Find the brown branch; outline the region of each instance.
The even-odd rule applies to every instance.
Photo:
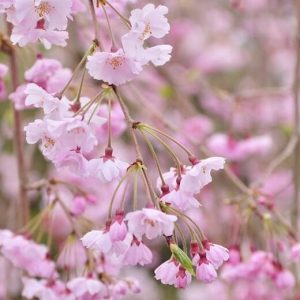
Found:
[[[16,155],[18,171],[19,187],[19,211],[18,215],[20,219],[21,223],[20,225],[22,226],[28,222],[29,216],[29,202],[28,198],[26,185],[28,180],[25,160],[24,139],[22,120],[22,117],[20,111],[16,110],[13,104],[14,130],[14,150]],[[5,53],[9,55],[11,79],[13,91],[15,91],[19,85],[18,80],[18,70],[17,63],[16,48],[11,45],[12,44],[2,37],[1,41],[1,48],[9,49],[9,51]]]

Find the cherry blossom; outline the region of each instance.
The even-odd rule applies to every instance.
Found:
[[[142,210],[128,213],[125,218],[128,222],[128,230],[138,238],[141,239],[144,234],[148,239],[153,239],[162,234],[166,236],[171,236],[174,229],[174,223],[177,219],[177,217],[173,215],[168,215],[158,210],[149,208],[143,208]]]

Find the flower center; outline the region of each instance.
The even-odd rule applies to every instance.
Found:
[[[111,65],[114,70],[119,67],[122,66],[125,60],[125,58],[121,56],[117,56],[107,60],[107,63]]]
[[[156,225],[156,221],[155,220],[147,219],[146,218],[145,223],[151,226],[152,227],[154,227]]]
[[[151,28],[150,23],[147,23],[145,26],[144,30],[142,34],[142,38],[143,40],[152,35],[152,31]]]
[[[35,9],[40,18],[42,18],[46,15],[49,14],[54,7],[52,6],[47,2],[41,2]]]
[[[45,136],[45,140],[44,147],[47,149],[53,147],[55,145],[55,141],[51,138],[47,136]]]

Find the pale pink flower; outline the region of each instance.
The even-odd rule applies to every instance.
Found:
[[[25,106],[25,98],[26,100],[25,90],[27,86],[27,84],[23,84],[19,86],[18,86],[16,90],[13,93],[9,94],[9,99],[13,102],[15,109],[20,110],[22,110],[28,108],[26,104]]]
[[[152,262],[152,253],[150,249],[141,241],[139,241],[134,235],[132,240],[131,245],[126,252],[124,258],[124,264],[132,265],[136,265],[139,264],[143,266],[143,265],[148,264]]]
[[[214,281],[217,277],[217,274],[215,269],[213,265],[207,261],[203,262],[199,262],[196,268],[196,275],[197,279],[206,283],[210,283]]]
[[[114,285],[112,289],[113,289],[112,294],[113,297],[117,297],[124,296],[128,293],[128,284],[125,282],[121,280],[119,281],[115,284]]]
[[[211,170],[219,170],[224,168],[225,159],[221,157],[211,157],[206,159],[202,160],[194,165],[189,169],[187,170],[180,183],[180,189],[185,192],[195,194],[199,193],[202,188],[206,185],[212,181]]]
[[[71,0],[62,1],[56,0],[34,0],[29,3],[25,0],[14,0],[14,10],[10,19],[14,25],[26,27],[28,29],[36,27],[38,22],[42,20],[45,22],[45,28],[52,30],[54,29],[65,30],[67,26],[68,18],[70,15],[72,5]]]
[[[191,283],[192,278],[191,274],[184,268],[185,267],[179,266],[179,269],[176,275],[176,280],[174,284],[175,287],[178,288],[184,288]]]
[[[6,9],[10,8],[13,4],[14,0],[1,0],[0,5],[0,13],[4,13],[6,10]]]
[[[14,237],[14,234],[9,230],[7,230],[3,229],[5,230],[0,230],[0,250],[2,245],[3,246],[7,241],[8,241]]]
[[[100,158],[93,159],[88,162],[88,166],[87,166],[89,174],[92,177],[98,178],[101,182],[106,183],[111,182],[115,180],[119,180],[125,175],[126,171],[129,166],[129,164],[118,159],[112,156],[107,156],[107,155]]]
[[[110,237],[113,242],[118,241],[122,241],[126,238],[127,232],[127,227],[124,221],[124,212],[122,211],[118,211],[120,212],[117,212],[113,219],[111,224],[109,230]]]
[[[180,189],[175,189],[163,196],[161,199],[163,201],[171,204],[178,209],[182,211],[185,211],[192,208],[199,207],[200,205],[199,201],[191,194],[187,193],[183,191],[179,188]]]
[[[87,177],[88,175],[87,167],[88,163],[87,159],[80,153],[72,150],[67,152],[61,152],[59,156],[58,154],[54,161],[53,162],[56,168],[61,170],[66,169],[71,172],[75,174],[79,174],[83,177]],[[73,213],[78,213],[84,209],[83,204],[84,206],[83,202],[80,203],[76,202],[78,203],[73,203],[78,207],[74,207],[74,209]]]
[[[29,82],[35,83],[49,93],[56,93],[61,91],[71,76],[71,69],[64,69],[59,61],[55,59],[40,58],[36,60],[36,61],[32,67],[25,72],[25,79]]]
[[[57,300],[61,299],[59,294],[57,293],[56,293],[54,284],[52,285],[48,285],[48,282],[44,280],[40,280],[32,279],[25,277],[23,277],[22,280],[24,287],[23,291],[22,292],[22,296],[28,299],[32,299],[37,298],[43,300]]]
[[[172,46],[168,45],[159,45],[147,48],[143,48],[143,41],[139,40],[138,34],[134,32],[130,32],[122,37],[122,42],[123,48],[126,54],[137,62],[142,66],[143,66],[151,62],[156,66],[162,66],[171,59]]]
[[[278,272],[275,278],[275,282],[276,286],[280,289],[290,289],[294,287],[295,285],[295,278],[293,274],[290,271],[286,270],[282,270]]]
[[[128,230],[133,234],[140,240],[144,234],[148,239],[153,239],[161,235],[170,236],[173,234],[174,227],[174,223],[177,221],[177,217],[173,215],[168,215],[158,210],[149,208],[143,208],[142,210],[131,212],[127,214],[125,219],[128,221]]]
[[[7,239],[5,243],[2,246],[1,251],[4,257],[10,260],[16,267],[21,268],[27,271],[27,273],[33,276],[48,278],[56,275],[55,266],[54,262],[48,259],[48,250],[46,246],[37,244],[32,241],[28,240],[21,236],[14,236],[14,237]]]
[[[62,250],[61,250],[57,260],[57,266],[58,266],[65,269],[66,270],[83,270],[86,262],[87,261],[87,257],[86,252],[82,244],[75,236],[71,235],[70,235],[63,246]]]
[[[17,44],[21,47],[25,46],[29,43],[34,43],[39,41],[43,44],[46,49],[50,49],[52,45],[62,46],[63,47],[67,45],[66,41],[69,37],[68,32],[64,31],[49,30],[45,30],[42,22],[37,28],[26,30],[26,27],[14,27],[11,36],[11,40],[13,44]]]
[[[85,234],[81,239],[82,242],[85,247],[96,251],[101,252],[107,255],[111,255],[115,254],[118,256],[122,255],[126,252],[130,245],[132,237],[128,234],[124,240],[122,241],[115,241],[113,242],[110,237],[109,230],[109,224],[105,230],[93,230]]]
[[[155,272],[155,277],[156,279],[161,281],[163,284],[174,285],[176,281],[176,276],[179,270],[179,264],[176,260],[172,259],[170,259],[162,264],[157,268],[155,269],[154,274]]]
[[[152,4],[148,4],[141,9],[135,9],[131,11],[131,15],[129,19],[131,23],[132,27],[132,31],[139,34],[139,39],[144,40],[148,39],[151,36],[158,38],[164,37],[170,30],[170,26],[166,17],[164,16],[168,13],[168,9],[166,6],[160,5],[156,7]]]
[[[73,200],[71,210],[70,208],[71,213],[75,216],[79,216],[83,214],[87,206],[87,202],[85,198],[86,197],[84,197],[80,195],[76,195]]]
[[[50,78],[52,76],[60,69],[63,68],[61,64],[57,59],[38,58],[35,63],[31,66],[31,68],[26,71],[24,76],[27,81],[30,82],[34,83],[46,90],[47,82]]]
[[[44,156],[51,160],[54,160],[56,156],[61,154],[61,145],[59,141],[49,130],[46,122],[42,120],[38,119],[37,118],[34,122],[30,123],[26,126],[24,128],[26,135],[26,140],[28,144],[34,144],[41,140],[42,142],[40,146],[40,148]]]
[[[236,161],[241,161],[251,156],[256,155],[264,155],[269,152],[272,146],[272,138],[268,135],[255,136],[245,139],[241,140],[237,140],[225,134],[215,134],[209,138],[207,142],[208,147],[211,151],[217,155],[221,155],[231,160]]]
[[[228,260],[229,258],[229,250],[224,247],[220,245],[214,244],[207,241],[204,241],[202,242],[205,249],[206,255],[206,257],[210,263],[212,263],[215,268],[218,269],[223,263],[223,262]]]
[[[100,251],[104,253],[108,253],[111,249],[112,245],[112,240],[111,242],[110,236],[108,232],[104,232],[101,230],[92,230],[84,235],[81,239],[83,246],[89,249],[96,250]]]
[[[123,84],[133,79],[138,74],[142,71],[142,67],[137,63],[130,57],[126,55],[122,49],[117,50],[119,51],[113,53],[107,52],[97,52],[92,55],[88,57],[88,60],[86,66],[90,75],[95,79],[104,81],[110,84],[119,85]]]
[[[105,289],[105,286],[100,280],[92,278],[80,277],[78,277],[73,279],[67,283],[67,288],[77,297],[81,297],[85,295],[89,295],[92,296],[98,294],[103,290]]]
[[[294,245],[291,250],[290,256],[292,260],[296,262],[300,261],[300,243],[298,243]]]
[[[33,106],[37,108],[43,108],[45,114],[49,114],[50,113],[58,107],[59,103],[59,99],[54,97],[48,93],[43,89],[37,85],[33,83],[29,83],[26,87],[25,91],[24,91],[27,96],[25,102],[26,106]]]

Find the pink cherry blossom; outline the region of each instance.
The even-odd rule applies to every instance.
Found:
[[[89,295],[92,296],[97,294],[102,291],[105,287],[103,283],[100,280],[92,278],[80,277],[76,277],[67,283],[67,288],[77,297],[81,297],[85,295]]]
[[[73,203],[71,210],[71,212],[74,216],[78,216],[83,214],[85,210],[87,205],[87,201],[86,201],[85,197],[79,195],[74,198]]]
[[[110,153],[105,155],[100,158],[96,158],[89,161],[88,164],[87,169],[88,167],[89,176],[97,178],[102,182],[105,183],[111,182],[115,180],[119,180],[125,175],[126,171],[129,166],[129,164],[120,160],[116,158]]]
[[[119,211],[114,217],[110,226],[109,231],[110,237],[113,242],[118,241],[123,241],[125,238],[127,234],[127,227],[124,221],[124,213],[123,211]]]
[[[293,261],[300,261],[300,244],[298,243],[294,245],[291,250],[290,256]]]
[[[155,269],[154,274],[155,272],[155,277],[156,279],[161,281],[163,284],[174,285],[176,282],[176,277],[179,270],[179,264],[176,260],[172,259],[170,259],[162,264],[157,268]]]
[[[179,188],[180,189],[175,189],[165,195],[160,199],[163,201],[172,204],[173,206],[182,211],[185,211],[192,208],[199,207],[200,205],[199,201],[192,195],[183,191]]]
[[[65,40],[68,36],[68,34],[65,30],[67,26],[68,18],[70,17],[72,1],[68,0],[62,2],[57,0],[52,0],[42,1],[36,0],[31,2],[29,6],[25,0],[16,0],[13,5],[14,9],[9,11],[8,20],[14,25],[11,37],[12,43],[18,43],[21,47],[31,42],[35,42],[39,39],[43,43],[46,48],[50,48],[52,44],[65,45]]]
[[[92,230],[84,235],[81,239],[83,246],[90,249],[97,250],[98,250],[104,253],[108,253],[110,250],[112,246],[112,244],[109,233],[98,230]]]
[[[16,109],[18,110],[22,110],[28,107],[25,105],[25,101],[26,97],[25,90],[27,86],[27,84],[23,84],[19,86],[18,86],[16,90],[13,93],[9,94],[9,98],[13,103]]]
[[[132,240],[131,245],[126,252],[124,258],[124,264],[132,265],[136,265],[139,264],[143,266],[152,262],[152,253],[150,249],[141,241],[139,241],[134,235]]]
[[[115,254],[118,256],[123,255],[126,251],[129,248],[132,237],[128,234],[124,240],[122,241],[112,241],[107,227],[105,230],[93,230],[85,234],[81,239],[83,246],[90,249],[95,250],[98,252],[101,252],[107,255],[111,255]]]
[[[88,57],[88,61],[86,65],[89,73],[93,78],[98,80],[102,80],[110,84],[119,85],[123,84],[128,81],[132,80],[138,74],[142,71],[141,66],[137,63],[130,57],[126,55],[122,49],[117,50],[119,51],[113,53],[107,52],[97,52],[92,55]]]
[[[59,99],[54,97],[46,92],[46,91],[37,85],[32,83],[33,84],[28,84],[26,87],[25,92],[28,96],[26,97],[25,104],[28,106],[34,105],[32,106],[39,108],[43,108],[45,114],[49,114],[50,113],[58,107],[59,103]]]
[[[203,187],[212,181],[211,170],[219,170],[224,168],[225,159],[221,157],[211,157],[206,159],[202,160],[191,167],[182,178],[180,185],[180,189],[188,193],[192,193],[196,194],[199,193],[202,188]]]
[[[71,76],[71,70],[62,67],[62,63],[55,59],[40,58],[36,60],[36,61],[32,67],[25,72],[25,79],[29,82],[35,83],[36,84],[45,90],[49,93],[56,93],[61,91]]]
[[[148,4],[142,8],[144,9],[136,9],[131,11],[131,15],[129,19],[131,23],[132,27],[132,31],[139,34],[139,39],[144,40],[148,39],[151,36],[158,38],[162,38],[164,36],[169,32],[170,28],[167,18],[164,16],[168,13],[168,9],[166,6],[160,5],[156,7],[152,4]]]
[[[57,262],[57,266],[58,266],[65,269],[66,270],[82,270],[87,260],[87,257],[86,252],[81,242],[75,237],[71,235],[72,236],[69,236],[62,248],[58,257]]]
[[[148,239],[153,239],[159,236],[163,235],[168,236],[172,235],[174,228],[174,224],[177,220],[177,217],[173,215],[168,215],[158,210],[149,208],[143,208],[142,210],[138,211],[131,212],[127,214],[125,219],[128,221],[128,230],[133,234],[140,240],[144,234]]]
[[[216,271],[213,265],[207,261],[203,261],[202,263],[201,261],[197,264],[196,271],[196,275],[197,279],[206,283],[210,283],[217,279],[217,275]]]
[[[22,279],[24,287],[23,291],[22,292],[22,296],[27,298],[28,299],[33,299],[37,297],[38,298],[44,300],[58,300],[59,296],[55,291],[51,285],[48,285],[47,281],[43,280],[30,279],[30,278],[23,277]]]
[[[187,285],[189,285],[192,279],[192,278],[191,274],[184,268],[185,267],[179,266],[179,269],[176,275],[176,280],[174,286],[177,288],[186,288]]]
[[[203,243],[206,253],[206,257],[210,263],[212,263],[215,268],[218,269],[223,263],[223,262],[228,260],[229,258],[229,250],[224,247],[220,245],[214,244],[207,241],[203,241]]]
[[[15,237],[8,238],[2,246],[1,251],[4,257],[10,260],[15,266],[23,269],[31,275],[46,278],[52,277],[56,275],[55,266],[54,262],[47,258],[48,250],[46,246],[37,244],[32,241],[28,240],[21,236],[13,236]]]
[[[295,284],[295,280],[294,276],[290,271],[286,270],[283,270],[277,273],[275,280],[276,285],[279,289],[283,288],[284,289],[291,289]]]

